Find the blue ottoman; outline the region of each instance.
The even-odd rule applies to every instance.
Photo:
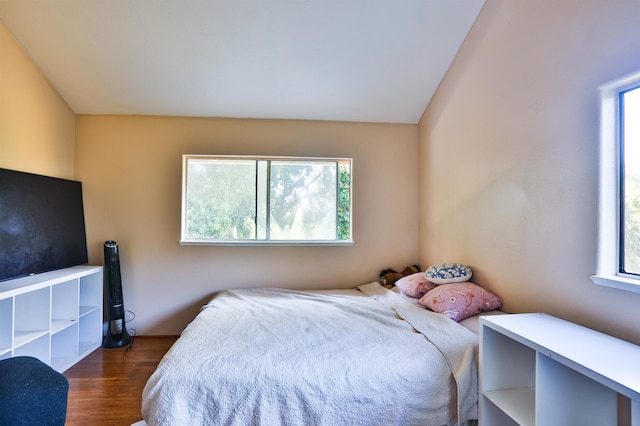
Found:
[[[66,419],[67,402],[69,383],[67,378],[36,358],[23,356],[0,360],[0,425],[15,426],[57,425],[63,426]]]

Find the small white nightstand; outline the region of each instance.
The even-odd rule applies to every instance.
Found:
[[[545,426],[590,425],[599,426],[617,426],[617,393],[621,394],[631,399],[631,420],[633,426],[640,426],[640,346],[635,345],[593,330],[541,313],[481,317],[480,334],[480,379],[479,420],[481,426],[510,425]]]

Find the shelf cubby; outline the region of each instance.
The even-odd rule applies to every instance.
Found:
[[[45,287],[32,291],[17,295],[14,299],[14,346],[19,347],[28,343],[44,335],[48,334],[50,327],[50,287]]]
[[[54,334],[68,327],[72,326],[78,321],[79,311],[79,288],[78,279],[68,281],[56,284],[51,287],[51,333]]]
[[[538,354],[537,376],[538,388],[536,400],[538,424],[612,425],[617,426],[617,393],[611,389],[545,355]]]
[[[67,327],[55,334],[51,334],[51,366],[57,370],[65,370],[76,362],[74,362],[79,356],[78,322],[74,322],[72,326]]]
[[[481,357],[482,367],[487,373],[483,382],[483,390],[487,398],[493,405],[488,408],[496,407],[501,410],[518,424],[535,426],[535,381],[536,351],[491,328],[485,328],[483,338],[487,342],[482,346]]]
[[[0,299],[0,359],[4,359],[10,357],[13,344],[13,298],[8,298],[6,299]]]
[[[46,332],[41,332],[39,333],[33,333],[32,336],[19,346],[14,347],[13,356],[31,356],[37,358],[46,364],[50,364],[50,349],[49,334]]]
[[[80,355],[85,355],[91,352],[95,349],[101,346],[103,337],[102,332],[102,327],[103,321],[101,309],[94,309],[81,316],[79,323],[79,351]]]

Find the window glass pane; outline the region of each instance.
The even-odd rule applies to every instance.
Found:
[[[287,161],[272,161],[270,177],[270,240],[337,240],[337,162]]]
[[[621,272],[640,274],[640,88],[622,93],[622,125],[623,157],[622,161],[623,173],[623,210],[622,214],[623,232],[623,240],[621,247],[624,254],[622,259]]]
[[[256,217],[256,160],[204,160],[190,159],[187,167],[186,204],[186,238],[193,239],[255,239],[256,229],[255,221]]]
[[[261,160],[257,162],[258,167],[257,180],[257,192],[256,196],[257,212],[258,212],[256,220],[257,226],[257,238],[262,240],[267,239],[267,218],[268,202],[267,198],[268,176],[268,161]]]

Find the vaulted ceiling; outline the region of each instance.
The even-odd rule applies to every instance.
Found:
[[[0,18],[76,114],[139,114],[216,117],[272,118],[407,123],[416,123],[436,90],[483,5],[483,0],[0,0]]]

